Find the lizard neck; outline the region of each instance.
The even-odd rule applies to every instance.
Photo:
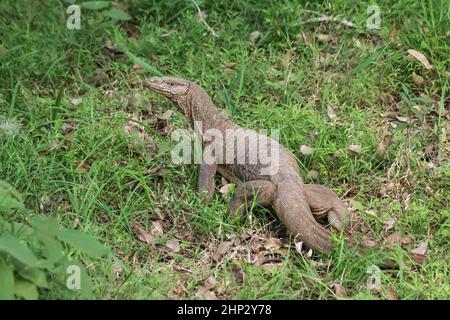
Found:
[[[222,131],[234,127],[234,125],[225,114],[224,114],[216,107],[207,93],[200,87],[196,84],[192,83],[187,94],[186,100],[182,103],[180,103],[180,106],[188,120],[192,129],[194,126],[194,122],[201,122],[203,130],[214,129],[218,129]]]

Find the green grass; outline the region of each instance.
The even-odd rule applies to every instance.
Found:
[[[337,299],[330,285],[337,282],[345,287],[350,298],[386,299],[394,292],[398,299],[421,299],[450,298],[449,245],[450,241],[449,98],[449,7],[447,1],[376,1],[381,9],[381,30],[366,30],[366,5],[342,0],[317,4],[293,1],[246,1],[198,1],[200,8],[208,13],[207,23],[220,37],[214,37],[196,17],[196,10],[190,1],[122,1],[140,33],[131,38],[119,23],[103,18],[99,12],[82,9],[81,30],[67,30],[66,1],[19,1],[0,2],[0,121],[21,127],[17,134],[0,133],[0,177],[14,185],[24,195],[28,209],[57,217],[64,226],[77,228],[94,235],[111,249],[111,257],[95,262],[84,256],[79,257],[94,280],[96,298],[154,299],[159,298],[193,298],[211,275],[217,280],[211,289],[218,297],[232,299]],[[320,174],[313,181],[331,187],[339,194],[360,204],[358,213],[369,233],[373,233],[378,243],[395,231],[411,237],[412,245],[389,251],[381,250],[365,255],[338,250],[330,256],[315,255],[312,261],[296,253],[292,239],[276,270],[268,270],[239,259],[226,259],[217,263],[210,260],[218,243],[245,232],[281,238],[287,236],[274,214],[255,207],[250,216],[233,219],[227,214],[227,201],[218,193],[211,205],[204,205],[194,191],[198,167],[172,164],[169,153],[175,143],[157,127],[156,116],[170,109],[176,111],[167,126],[184,128],[188,125],[173,103],[144,89],[140,82],[151,74],[133,72],[133,61],[124,54],[119,56],[104,47],[107,39],[162,73],[192,80],[205,88],[219,107],[241,126],[256,129],[280,129],[281,142],[297,156],[304,177],[312,169]],[[151,230],[153,220],[163,220],[164,233],[152,247],[138,240],[129,224],[135,220]],[[388,255],[400,266],[382,270],[381,292],[371,291],[366,284],[368,266],[380,263]],[[301,23],[305,8],[352,20],[358,27],[347,28],[338,23]],[[418,266],[405,256],[414,246],[425,240],[429,241],[428,261]],[[128,135],[124,130],[133,115],[138,116],[148,135],[143,141],[137,134]],[[374,152],[386,131],[394,137],[384,160],[377,160]],[[418,62],[408,58],[407,49],[421,51],[434,67],[428,71]],[[71,298],[63,287],[44,293],[47,298]],[[174,237],[180,241],[181,251],[174,254],[163,245]],[[302,144],[316,148],[311,156],[302,156],[298,150]],[[350,144],[359,144],[363,149],[353,157],[345,151]],[[327,116],[327,105],[332,105],[339,120],[334,124]],[[257,29],[263,34],[256,43],[249,42],[249,34]],[[396,218],[395,226],[386,233],[384,223],[390,218]],[[318,33],[332,36],[329,42],[317,41]],[[414,119],[412,125],[398,121],[396,116]],[[245,274],[243,281],[236,280],[236,268]],[[434,146],[434,156],[425,156],[428,146]],[[413,72],[423,78],[423,85],[414,81]],[[7,219],[20,221],[25,218],[17,214]],[[159,168],[159,173],[147,174],[146,170]],[[311,39],[304,42],[302,32]]]

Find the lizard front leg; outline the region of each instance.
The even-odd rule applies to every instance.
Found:
[[[349,213],[347,208],[343,202],[332,190],[321,185],[315,184],[304,184],[304,191],[306,198],[311,210],[314,215],[319,215],[323,213],[327,213],[328,223],[334,228],[340,231],[344,229],[349,221]]]
[[[215,175],[217,171],[217,163],[209,164],[204,162],[200,165],[200,169],[198,178],[198,182],[197,189],[198,187],[198,192],[203,201],[209,203],[212,199],[214,194],[215,188]]]
[[[275,185],[271,182],[267,180],[252,180],[239,184],[234,193],[232,198],[230,202],[230,211],[232,215],[240,214],[244,213],[245,210],[254,197],[257,204],[263,206],[268,206],[272,203],[273,197],[275,190]]]

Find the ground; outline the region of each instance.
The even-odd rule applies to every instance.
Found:
[[[98,261],[72,250],[88,272],[94,284],[94,299],[216,298],[241,299],[419,299],[450,298],[450,259],[449,116],[450,9],[447,1],[376,1],[380,11],[380,29],[369,29],[367,4],[341,0],[316,4],[300,1],[116,1],[114,6],[132,19],[122,22],[104,16],[101,10],[81,8],[81,29],[72,30],[66,27],[68,1],[1,1],[0,6],[0,119],[0,178],[12,184],[22,194],[29,212],[56,217],[62,225],[95,236],[111,253]],[[187,128],[187,123],[174,103],[144,89],[141,82],[153,72],[193,80],[206,89],[215,103],[239,125],[254,129],[280,129],[280,142],[295,154],[306,181],[329,186],[350,205],[355,226],[354,236],[378,249],[363,255],[341,245],[329,256],[299,249],[272,212],[255,206],[245,216],[232,219],[226,209],[230,194],[217,193],[212,203],[206,206],[195,193],[197,166],[173,164],[169,153],[175,144],[169,134],[176,128]],[[55,279],[50,290],[41,290],[41,298],[77,298]],[[25,214],[19,212],[2,217],[10,221],[24,221]],[[313,20],[319,16],[312,10],[338,19]],[[229,189],[218,176],[218,189]],[[143,67],[135,57],[146,63]]]

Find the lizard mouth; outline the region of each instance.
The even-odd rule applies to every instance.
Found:
[[[162,80],[157,77],[151,77],[143,83],[145,87],[146,87],[150,89],[161,93],[166,95],[170,93],[166,90],[164,90],[165,88],[165,84]]]

